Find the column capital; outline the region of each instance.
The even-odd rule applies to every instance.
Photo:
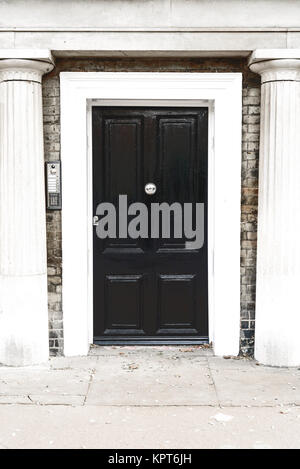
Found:
[[[32,81],[41,83],[43,74],[48,73],[54,68],[54,60],[50,51],[41,49],[32,50],[6,49],[0,49],[0,82],[13,81]]]
[[[248,64],[251,71],[260,74],[262,78],[262,84],[267,82],[288,81],[300,81],[300,49],[257,49],[251,55]]]

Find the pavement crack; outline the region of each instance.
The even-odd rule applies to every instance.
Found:
[[[96,370],[94,367],[91,371],[90,377],[88,385],[88,388],[83,402],[83,406],[87,405],[86,404],[90,389],[96,372]]]
[[[220,409],[222,408],[221,403],[219,398],[217,389],[215,381],[213,377],[213,374],[210,365],[209,358],[207,358],[208,369],[209,371],[210,376],[215,393],[218,406]]]

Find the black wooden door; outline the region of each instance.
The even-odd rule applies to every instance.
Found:
[[[94,229],[94,343],[132,344],[149,343],[195,343],[208,341],[208,301],[207,258],[207,158],[208,136],[208,108],[191,108],[93,107],[93,203],[94,215],[99,202],[112,202],[117,208],[119,195],[127,195],[129,204],[142,201],[149,209],[152,202],[182,203],[201,202],[205,204],[205,235],[203,248],[193,250],[185,249],[185,239],[165,238],[132,239],[128,238],[99,239]],[[154,195],[146,195],[145,185],[152,181],[158,189]]]

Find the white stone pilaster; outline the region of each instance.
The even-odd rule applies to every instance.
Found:
[[[0,58],[0,65],[0,363],[15,366],[29,365],[43,362],[48,359],[48,321],[47,288],[46,235],[44,176],[42,105],[41,81],[43,74],[51,71],[53,67],[50,54],[46,51],[39,59],[31,60],[21,54],[19,58]],[[0,57],[9,57],[9,54],[0,53]]]
[[[258,235],[257,269],[256,324],[255,353],[256,359],[264,364],[276,366],[300,366],[300,51],[292,51],[255,51],[250,60],[250,69],[261,75],[262,86],[259,178]]]

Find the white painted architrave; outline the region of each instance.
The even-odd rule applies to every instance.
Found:
[[[61,154],[63,175],[62,180],[63,305],[64,323],[64,351],[66,356],[87,354],[93,337],[92,304],[93,293],[92,220],[92,189],[91,108],[93,104],[101,105],[151,106],[155,105],[176,106],[210,106],[209,133],[208,256],[209,306],[209,335],[216,355],[237,355],[239,351],[240,325],[240,209],[241,187],[241,132],[242,110],[242,73],[178,73],[64,72],[60,74],[61,90]]]

